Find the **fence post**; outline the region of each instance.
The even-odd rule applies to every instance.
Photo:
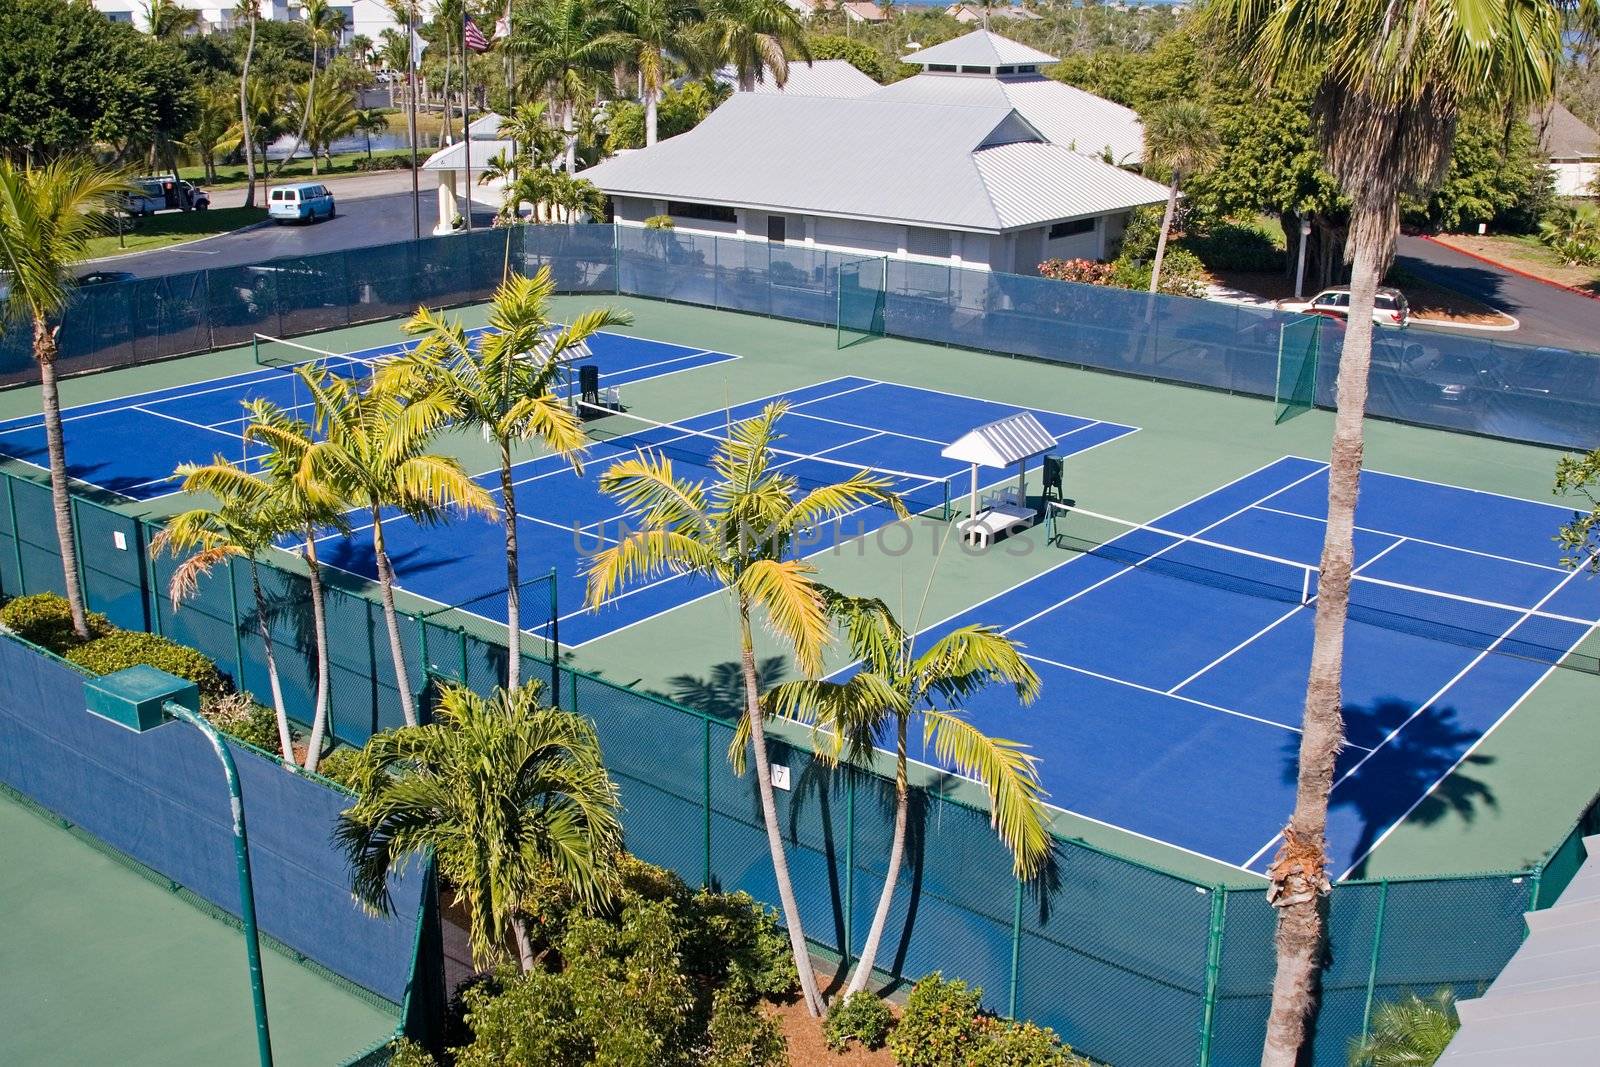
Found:
[[[1218,885],[1211,888],[1212,899],[1209,925],[1203,1013],[1198,1067],[1209,1066],[1220,975],[1220,970],[1228,891],[1225,886]]]
[[[17,595],[25,595],[27,591],[19,531],[17,520],[14,490],[15,478],[8,473],[3,475],[5,479],[8,509],[11,528],[10,533],[14,554],[18,585]]]
[[[854,872],[853,856],[856,820],[856,771],[852,766],[847,775],[847,823],[846,832],[844,914],[843,919],[844,941],[842,956],[846,965],[852,960],[853,944]]]
[[[150,617],[150,631],[157,636],[163,635],[163,624],[161,616],[161,595],[155,558],[156,554],[151,549],[152,534],[150,525],[142,520],[138,520],[136,526],[137,531],[144,549],[144,561]]]
[[[569,672],[571,695],[571,706],[568,710],[575,714],[579,713],[578,702],[578,673],[575,671]]]
[[[1016,878],[1013,905],[1010,970],[1007,1017],[1016,1019],[1019,983],[1022,905],[1023,901],[1023,881]]]
[[[711,719],[709,715],[702,714],[703,736],[702,757],[703,785],[703,886],[709,890],[712,883],[712,836],[713,818],[711,794],[712,790],[711,771]]]
[[[1369,1028],[1382,940],[1385,922],[1389,881],[1385,878],[1379,882],[1379,895],[1373,940],[1369,961],[1369,967],[1361,1033],[1363,1041],[1369,1034]]]
[[[553,705],[559,703],[560,684],[559,673],[560,654],[559,631],[559,606],[557,588],[557,569],[553,566],[550,571],[548,580],[550,608],[549,649],[551,664],[551,696]]]
[[[459,625],[456,628],[458,643],[458,658],[460,683],[465,688],[469,688],[468,683],[468,639],[463,626]]]
[[[1544,862],[1533,866],[1527,874],[1531,884],[1529,894],[1529,911],[1538,910],[1542,889],[1542,879],[1544,868]]]

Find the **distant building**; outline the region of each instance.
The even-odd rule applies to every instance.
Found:
[[[1557,195],[1591,197],[1596,195],[1595,182],[1600,175],[1600,135],[1558,102],[1553,101],[1546,106],[1533,108],[1528,119],[1537,136],[1540,149],[1547,158],[1550,170],[1554,173]]]
[[[402,28],[393,11],[383,0],[342,0],[329,6],[345,16],[345,24],[339,43],[345,46],[354,35],[364,35],[376,43],[384,29]],[[200,15],[199,33],[208,33],[231,28],[241,20],[235,5],[227,0],[175,0],[179,6],[197,11]],[[147,3],[143,0],[93,0],[94,7],[113,21],[133,23],[141,31],[148,31]],[[260,0],[259,19],[274,21],[303,21],[303,10],[299,0]],[[430,0],[423,1],[424,18],[434,5]]]
[[[802,95],[793,91],[736,93],[693,130],[644,149],[617,156],[582,173],[610,196],[618,224],[640,226],[651,216],[671,215],[679,232],[892,256],[915,261],[1029,274],[1045,259],[1114,257],[1130,210],[1165,201],[1165,187],[1099,158],[1108,144],[1114,157],[1136,160],[1142,155],[1141,129],[1133,112],[1038,75],[1055,58],[983,30],[909,56],[925,73],[863,95]]]
[[[849,21],[861,23],[880,23],[888,21],[888,17],[878,5],[864,0],[854,0],[854,2],[848,2],[837,5]]]
[[[1005,4],[985,9],[982,5],[970,3],[955,3],[946,8],[945,13],[960,23],[983,25],[987,19],[1018,21],[1035,21],[1041,18],[1038,13],[1019,4]]]

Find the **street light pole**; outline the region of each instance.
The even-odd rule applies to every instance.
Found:
[[[1306,261],[1308,240],[1311,232],[1311,221],[1307,214],[1301,218],[1299,229],[1300,236],[1294,296],[1298,301],[1302,296]]]
[[[253,1001],[259,1061],[262,1067],[272,1067],[273,1061],[254,901],[245,816],[236,765],[219,732],[204,718],[175,701],[167,700],[161,707],[165,713],[191,724],[206,736],[223,767],[230,795],[235,855],[240,895],[240,912],[245,940]]]
[[[406,41],[408,52],[407,75],[409,134],[411,145],[411,178],[413,205],[414,236],[417,241],[421,238],[418,137],[417,118],[417,87],[414,24],[415,0],[406,0]]]

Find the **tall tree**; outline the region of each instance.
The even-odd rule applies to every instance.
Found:
[[[686,31],[699,15],[695,0],[617,0],[619,30],[627,37],[626,50],[630,64],[638,74],[645,112],[645,145],[656,144],[658,128],[658,107],[665,84],[674,66],[672,57],[675,52],[682,54]]]
[[[627,52],[628,38],[615,29],[612,13],[588,0],[535,0],[513,11],[513,43],[524,64],[525,77],[545,93],[557,109],[565,139],[565,166],[568,174],[576,172],[576,111],[579,101],[592,93],[596,85],[609,81],[617,61]]]
[[[333,142],[352,133],[358,128],[359,118],[352,92],[332,78],[326,77],[315,82],[311,97],[305,103],[304,138],[311,151],[312,175],[319,174],[319,154],[331,163],[331,146]]]
[[[308,495],[324,500],[332,495],[367,514],[400,705],[407,725],[417,725],[418,719],[394,601],[395,571],[384,541],[384,512],[394,510],[414,521],[432,523],[443,521],[450,506],[492,517],[498,514],[487,492],[477,485],[458,460],[428,451],[436,435],[461,414],[451,398],[431,389],[410,395],[327,374],[319,369],[301,368],[296,373],[311,395],[317,437],[305,451],[296,477]]]
[[[600,489],[616,497],[627,513],[639,515],[640,528],[593,556],[588,573],[588,604],[598,610],[627,580],[653,577],[667,572],[697,574],[721,587],[728,596],[736,626],[749,744],[755,760],[757,788],[780,900],[808,1012],[818,1017],[823,1007],[808,953],[776,808],[756,669],[754,623],[759,612],[808,678],[820,673],[823,649],[832,638],[825,587],[815,580],[815,570],[793,552],[796,536],[870,502],[887,505],[903,518],[906,510],[886,480],[862,471],[836,484],[814,488],[803,494],[794,475],[775,464],[771,449],[787,404],[775,401],[755,417],[733,422],[709,463],[718,480],[709,487],[678,475],[669,457],[647,450],[613,464],[600,478]]]
[[[769,74],[778,87],[787,82],[788,61],[792,58],[811,59],[805,34],[795,10],[782,0],[707,0],[700,25],[695,32],[698,50],[733,66],[741,91],[750,91]]]
[[[406,325],[406,332],[422,339],[410,358],[393,363],[386,373],[393,378],[421,378],[404,384],[406,390],[437,389],[454,401],[460,423],[478,429],[498,448],[501,506],[504,521],[507,585],[508,689],[520,685],[521,637],[520,580],[513,449],[531,441],[579,466],[586,437],[581,420],[554,390],[563,366],[578,346],[604,327],[631,323],[632,315],[607,308],[596,308],[571,317],[568,325],[555,323],[550,303],[556,288],[549,266],[542,266],[533,277],[508,276],[493,296],[488,315],[489,330],[474,342],[461,324],[423,306]]]
[[[305,93],[301,99],[302,115],[294,146],[279,164],[275,173],[280,173],[304,143],[313,108],[319,99],[317,91],[317,77],[320,54],[330,53],[345,25],[345,15],[329,5],[328,0],[302,0],[301,11],[307,34],[312,47],[312,59]],[[313,173],[316,173],[316,144],[312,144]]]
[[[244,206],[249,209],[255,207],[256,181],[256,161],[255,157],[256,137],[252,127],[251,105],[249,92],[251,67],[255,51],[259,10],[259,0],[236,0],[235,17],[242,17],[248,22],[248,40],[240,74],[239,89],[240,138],[244,153],[247,173],[247,185]]]
[[[368,908],[383,915],[394,911],[387,880],[412,856],[431,850],[446,881],[466,904],[469,917],[469,942],[475,965],[486,969],[505,958],[506,932],[513,934],[524,973],[535,963],[524,909],[542,872],[553,871],[576,900],[594,906],[612,899],[616,885],[615,863],[622,847],[619,793],[606,771],[594,726],[581,716],[539,704],[537,682],[512,691],[498,690],[487,700],[463,687],[447,687],[442,694],[436,723],[374,734],[360,754],[354,776],[358,801],[342,815],[335,835],[351,860],[353,893]]]
[[[938,761],[981,783],[989,795],[992,825],[1012,855],[1017,879],[1036,877],[1051,852],[1051,836],[1034,757],[1020,743],[989,737],[947,705],[991,684],[1010,684],[1022,702],[1032,703],[1041,683],[1015,643],[992,627],[965,625],[940,638],[919,655],[914,648],[915,633],[908,633],[880,599],[829,596],[829,614],[846,632],[858,670],[842,683],[806,679],[779,684],[762,699],[766,714],[811,726],[819,755],[832,764],[842,757],[867,767],[881,738],[893,737],[895,761],[895,815],[884,882],[869,930],[844,997],[865,989],[876,961],[901,870],[910,811],[909,745],[912,722],[919,719],[924,749],[931,747]],[[729,750],[736,769],[741,772],[749,722],[742,720]]]
[[[349,535],[350,527],[338,495],[314,480],[296,478],[314,438],[310,426],[260,397],[247,404],[246,440],[268,446],[260,462],[272,481],[278,506],[285,514],[288,532],[293,532],[301,539],[301,556],[307,568],[316,662],[316,683],[312,727],[304,764],[306,770],[317,771],[331,710],[330,666],[325,595],[316,545],[318,537],[327,531]]]
[[[145,7],[147,31],[152,37],[164,40],[176,40],[198,29],[200,22],[200,11],[183,7],[174,0],[147,0]]]
[[[174,556],[190,553],[171,576],[169,590],[174,610],[198,591],[200,577],[234,557],[245,559],[250,577],[257,632],[261,642],[283,759],[294,761],[293,745],[272,635],[270,615],[260,580],[260,558],[284,534],[293,530],[292,516],[283,508],[272,481],[250,473],[219,455],[209,464],[182,464],[177,470],[184,492],[207,495],[214,503],[193,508],[172,517],[151,542],[152,552],[170,551]]]
[[[53,516],[67,597],[75,633],[85,641],[90,637],[78,570],[56,368],[58,329],[71,292],[71,267],[86,257],[91,239],[109,230],[112,211],[128,185],[120,175],[83,160],[63,159],[41,167],[17,166],[0,156],[0,268],[9,273],[9,295],[0,305],[0,321],[31,321],[32,354],[40,373],[41,401],[47,445]]]
[[[1191,101],[1173,101],[1157,107],[1143,118],[1146,162],[1165,168],[1170,174],[1168,195],[1154,257],[1149,292],[1158,292],[1161,269],[1183,179],[1208,165],[1218,155],[1220,144],[1208,108]]]
[[[1552,0],[1362,0],[1334,5],[1315,0],[1218,0],[1208,9],[1250,70],[1266,85],[1314,76],[1318,84],[1315,109],[1326,164],[1351,202],[1347,256],[1352,268],[1350,309],[1338,374],[1337,408],[1330,459],[1327,517],[1300,748],[1295,806],[1269,873],[1269,899],[1278,910],[1277,967],[1262,1059],[1264,1067],[1292,1067],[1299,1057],[1315,1007],[1324,933],[1321,900],[1329,888],[1325,834],[1335,763],[1343,742],[1341,687],[1345,626],[1353,561],[1353,526],[1363,451],[1363,417],[1368,391],[1375,289],[1394,257],[1401,195],[1426,191],[1443,177],[1461,108],[1480,102],[1518,108],[1548,96],[1561,51],[1561,8]]]
[[[389,123],[387,116],[380,108],[364,108],[354,111],[353,129],[364,134],[367,159],[372,159],[372,134],[387,131]]]

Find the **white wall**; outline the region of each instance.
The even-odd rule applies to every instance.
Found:
[[[1555,176],[1556,194],[1562,196],[1579,196],[1590,197],[1595,195],[1593,184],[1600,172],[1600,162],[1592,161],[1566,161],[1549,163],[1549,168]]]

